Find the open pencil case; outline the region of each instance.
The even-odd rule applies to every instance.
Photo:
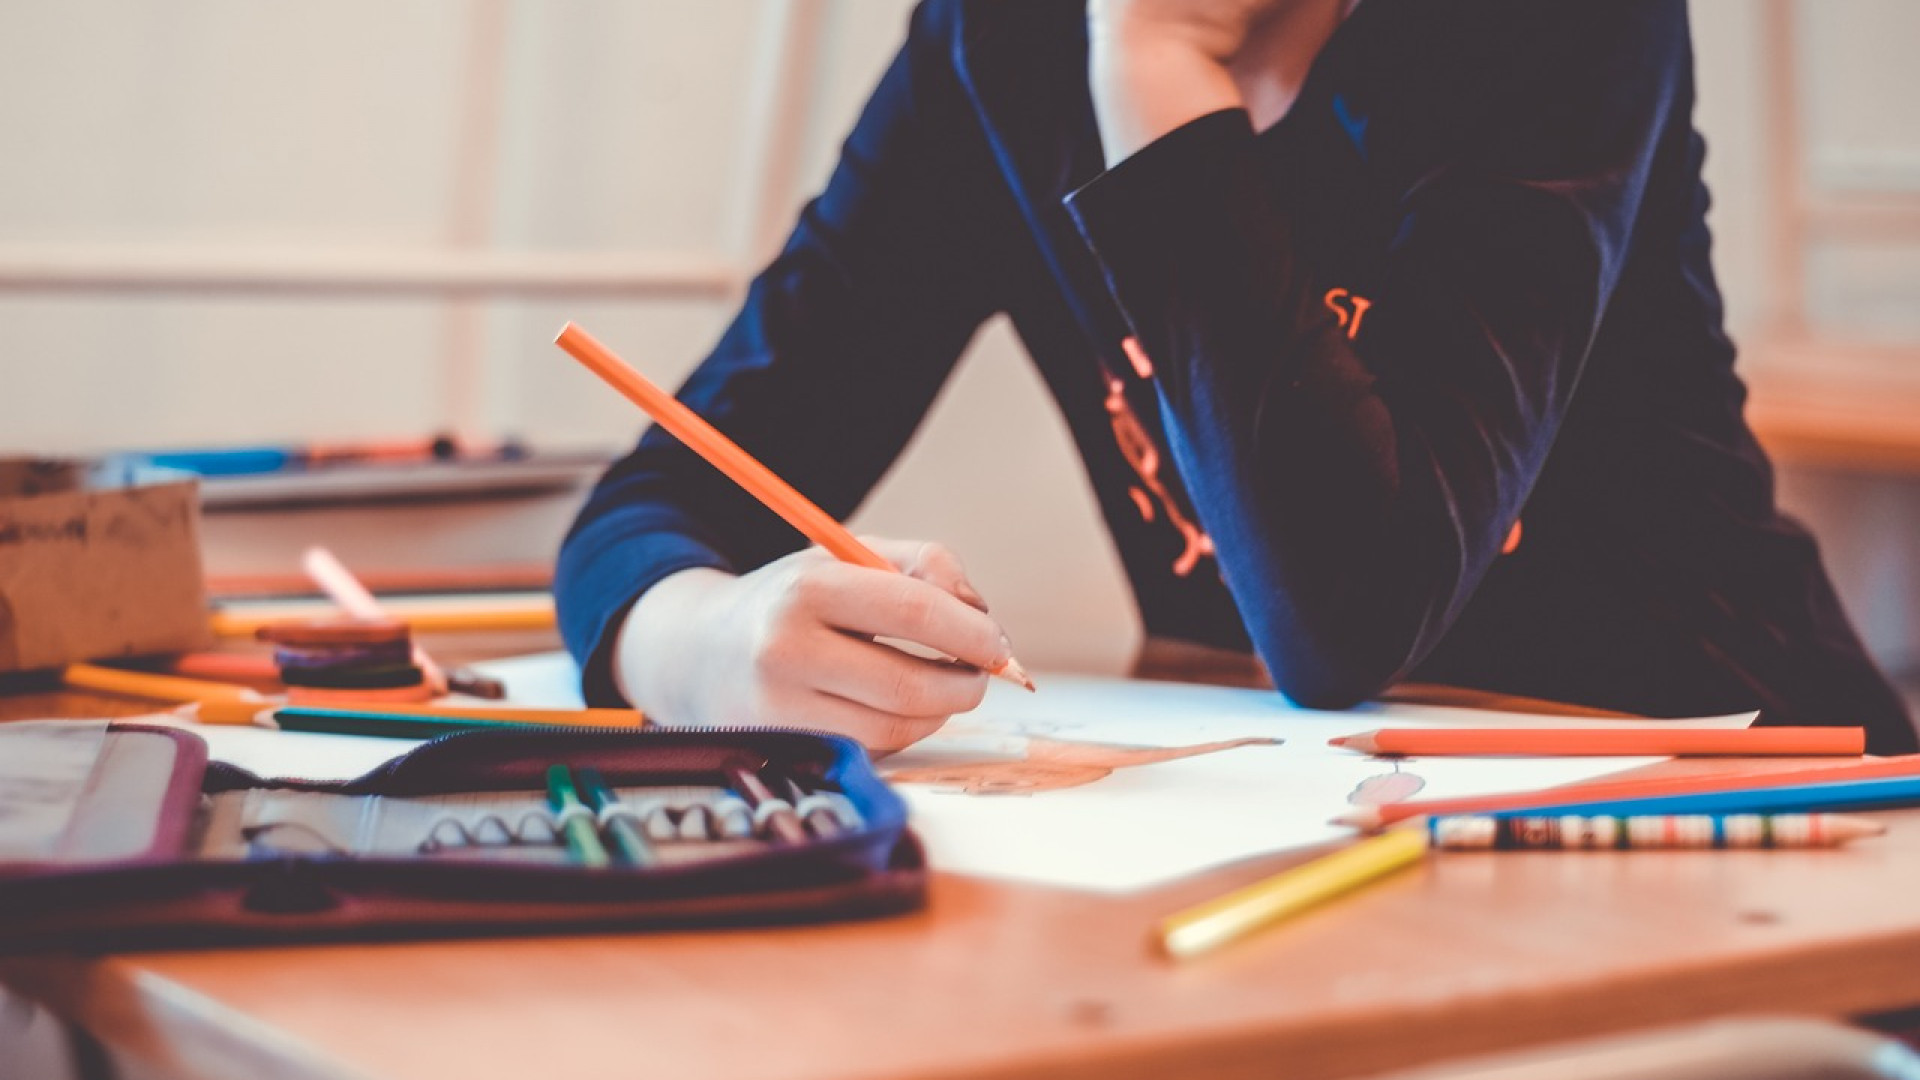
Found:
[[[267,779],[208,758],[204,741],[182,729],[88,721],[0,723],[0,952],[191,946],[271,941],[446,936],[554,930],[783,923],[871,916],[918,907],[924,896],[925,862],[900,798],[876,776],[859,744],[836,736],[780,730],[489,730],[443,735],[355,779],[337,782]],[[618,800],[590,821],[589,834],[604,836],[617,816],[643,838],[647,864],[586,865],[548,799],[547,771],[554,764],[597,769]]]

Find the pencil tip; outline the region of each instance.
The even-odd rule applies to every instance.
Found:
[[[1020,685],[1029,692],[1034,692],[1036,687],[1032,679],[1016,658],[1010,657],[994,674]]]

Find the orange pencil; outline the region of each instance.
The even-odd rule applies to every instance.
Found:
[[[271,655],[255,652],[239,653],[195,652],[171,656],[164,662],[163,673],[182,677],[278,688],[280,681],[280,670]]]
[[[84,663],[68,664],[62,671],[62,682],[72,688],[186,704],[181,711],[206,723],[250,724],[258,712],[282,702],[283,698],[265,696],[248,687],[235,684],[144,672]]]
[[[1328,740],[1331,745],[1371,754],[1418,756],[1855,756],[1865,753],[1865,734],[1862,728],[1818,727],[1784,727],[1717,729],[1673,728],[1523,728],[1383,729]]]
[[[1417,800],[1356,808],[1332,819],[1335,823],[1372,830],[1412,817],[1492,813],[1586,803],[1872,779],[1920,776],[1920,753],[1801,769],[1674,777],[1650,777],[1580,783],[1550,789],[1442,799]]]
[[[844,562],[896,573],[898,568],[855,538],[844,526],[695,413],[635,370],[576,324],[569,322],[561,329],[555,343],[646,412],[659,425],[722,472],[809,539]],[[1035,686],[1016,659],[1011,658],[994,673],[1031,691]]]

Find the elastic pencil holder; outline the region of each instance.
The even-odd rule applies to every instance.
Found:
[[[0,952],[181,947],[300,940],[370,939],[780,923],[870,917],[912,909],[924,899],[925,863],[900,798],[877,777],[860,745],[841,737],[781,730],[492,729],[441,736],[356,779],[340,782],[269,779],[208,759],[205,744],[189,730],[85,721],[0,724],[0,868]],[[585,865],[563,837],[562,817],[547,804],[546,771],[555,763],[596,771],[596,793],[618,800],[583,817],[615,854],[608,866]],[[833,824],[775,830],[763,803],[757,821],[727,778],[743,770],[838,810]]]

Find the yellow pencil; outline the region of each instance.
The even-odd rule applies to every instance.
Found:
[[[82,663],[66,665],[61,678],[68,687],[163,701],[189,703],[196,706],[197,718],[206,723],[250,724],[258,712],[279,703],[279,699],[267,697],[240,685],[134,671]]]
[[[550,630],[557,624],[550,596],[490,598],[482,602],[445,601],[432,599],[392,598],[381,604],[389,618],[406,623],[417,634]],[[216,610],[210,617],[212,632],[219,638],[253,638],[261,626],[290,619],[312,617],[328,609],[311,602],[252,606],[239,610]]]
[[[358,713],[446,720],[470,719],[496,723],[633,728],[647,725],[642,713],[627,709],[550,709],[370,702],[355,706],[290,706],[284,696],[262,694],[240,685],[79,663],[63,668],[62,681],[72,688],[178,703],[186,707],[175,711],[207,724],[278,726],[270,714],[284,708],[300,709],[309,715],[332,713],[347,715]]]
[[[1155,936],[1164,953],[1179,960],[1195,957],[1421,860],[1429,845],[1425,829],[1402,828],[1390,830],[1303,865],[1285,871],[1170,916],[1156,925]]]

